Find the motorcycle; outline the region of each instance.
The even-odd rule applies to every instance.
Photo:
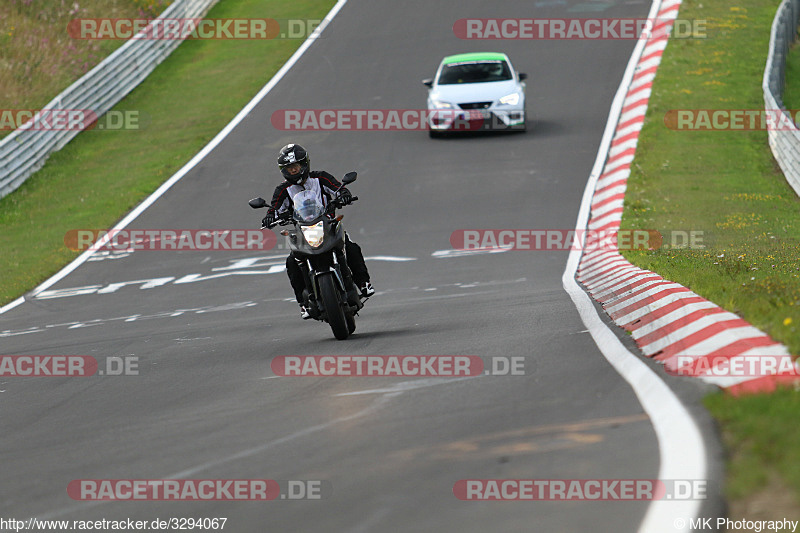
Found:
[[[343,207],[338,195],[326,207],[321,204],[312,191],[301,191],[292,200],[294,209],[279,215],[275,222],[260,229],[271,229],[276,226],[294,226],[290,229],[281,230],[281,234],[287,237],[290,248],[302,261],[300,265],[306,284],[303,294],[304,304],[312,319],[327,322],[338,340],[345,340],[356,328],[355,317],[368,298],[361,295],[353,280],[345,255],[345,231],[341,222],[343,215],[333,217],[335,209]],[[249,205],[255,209],[268,207],[267,201],[259,197],[250,200]],[[357,172],[350,172],[342,178],[342,187],[357,179]],[[358,197],[353,196],[351,202],[357,201]]]

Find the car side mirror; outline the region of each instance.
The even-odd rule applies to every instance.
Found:
[[[422,84],[429,88],[432,88],[433,82],[433,80],[431,79],[423,79],[422,82]]]
[[[356,181],[357,177],[357,172],[353,171],[346,174],[344,176],[342,180],[342,183],[346,185],[355,181]]]
[[[250,200],[249,203],[250,206],[255,209],[266,207],[267,205],[266,201],[262,198],[261,197],[257,197]]]
[[[522,81],[528,78],[528,75],[525,73],[519,72],[518,75],[519,80]]]

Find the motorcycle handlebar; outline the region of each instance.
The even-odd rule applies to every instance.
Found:
[[[269,225],[262,225],[260,229],[271,229],[279,225],[284,226],[290,224],[292,219],[291,215],[284,215],[286,216],[279,217],[276,221]],[[337,201],[333,201],[329,207],[338,208],[344,207]],[[358,200],[358,196],[353,196],[351,199],[351,203]]]
[[[337,198],[329,204],[327,209],[325,210],[330,213],[333,209],[345,207],[343,206],[345,205],[341,203],[339,198]],[[358,200],[358,196],[353,196],[352,195],[351,200],[350,204]]]
[[[262,225],[260,229],[271,229],[279,225],[289,225],[291,222],[291,215],[285,215],[280,217],[271,224],[267,225]]]

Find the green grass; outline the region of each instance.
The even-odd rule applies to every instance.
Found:
[[[798,40],[792,46],[787,58],[786,71],[785,75],[787,82],[784,91],[783,99],[786,108],[792,110],[798,110],[800,105],[800,40]]]
[[[733,7],[721,0],[686,0],[681,9],[680,18],[709,19],[708,39],[678,39],[670,41],[657,77],[630,180],[622,226],[626,228],[655,229],[667,235],[672,231],[702,231],[706,248],[693,250],[672,248],[624,253],[631,262],[679,283],[742,317],[789,346],[793,353],[800,353],[800,201],[773,160],[765,131],[687,131],[667,128],[664,118],[670,109],[763,109],[761,82],[767,51],[770,26],[778,0],[746,0]]]
[[[705,405],[721,424],[723,440],[727,448],[732,451],[732,460],[729,464],[729,482],[726,487],[726,495],[733,500],[744,498],[767,483],[770,476],[778,474],[786,484],[796,490],[800,485],[800,424],[795,423],[800,408],[800,396],[795,391],[784,389],[769,395],[764,394],[738,398],[723,394],[709,395],[705,401]]]
[[[768,48],[770,26],[780,0],[742,0],[732,7],[727,0],[683,0],[680,19],[708,19],[708,39],[673,39],[667,47],[654,87],[628,186],[622,224],[623,228],[656,229],[667,235],[671,230],[704,231],[705,249],[660,248],[655,250],[622,252],[631,262],[681,284],[752,323],[788,346],[794,355],[800,352],[800,202],[777,166],[768,147],[766,131],[683,131],[668,128],[664,118],[670,109],[764,109],[761,84]],[[800,503],[800,426],[797,422],[800,398],[795,391],[782,390],[775,394],[738,398],[720,392],[706,398],[706,406],[719,422],[729,458],[726,491],[734,507],[766,489],[774,475]],[[800,59],[793,53],[789,95],[800,89]]]
[[[214,137],[277,71],[301,44],[302,40],[191,40],[184,43],[149,76],[147,80],[116,107],[122,110],[135,110],[148,119],[146,127],[136,131],[85,131],[62,150],[53,154],[44,168],[25,182],[21,188],[0,201],[0,270],[3,282],[0,286],[0,304],[7,303],[45,280],[77,255],[63,244],[66,230],[80,228],[108,228],[153,191]],[[299,0],[289,3],[279,0],[227,0],[216,5],[208,15],[213,18],[268,17],[276,19],[322,19],[334,4],[334,0]]]

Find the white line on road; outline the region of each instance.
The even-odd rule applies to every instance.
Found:
[[[562,278],[563,286],[572,299],[583,321],[601,352],[618,373],[631,385],[643,408],[650,418],[658,441],[660,458],[659,479],[705,479],[707,474],[706,449],[701,433],[690,413],[663,380],[635,355],[627,350],[609,327],[603,322],[588,296],[578,285],[575,279],[581,255],[579,250],[572,250]],[[614,100],[599,151],[585,190],[575,228],[587,228],[593,193],[609,151],[610,145],[629,86],[646,41],[640,40],[634,50]],[[699,515],[700,501],[657,500],[650,504],[638,531],[649,533],[661,531],[675,533],[676,517],[683,518],[687,524]],[[651,21],[658,13],[662,0],[654,0],[648,17]]]
[[[471,376],[460,378],[431,378],[401,382],[390,387],[357,391],[348,392],[336,394],[335,396],[350,396],[376,394],[385,394],[389,393],[393,394],[406,392],[406,391],[452,383],[460,381],[475,379],[482,376]]]

